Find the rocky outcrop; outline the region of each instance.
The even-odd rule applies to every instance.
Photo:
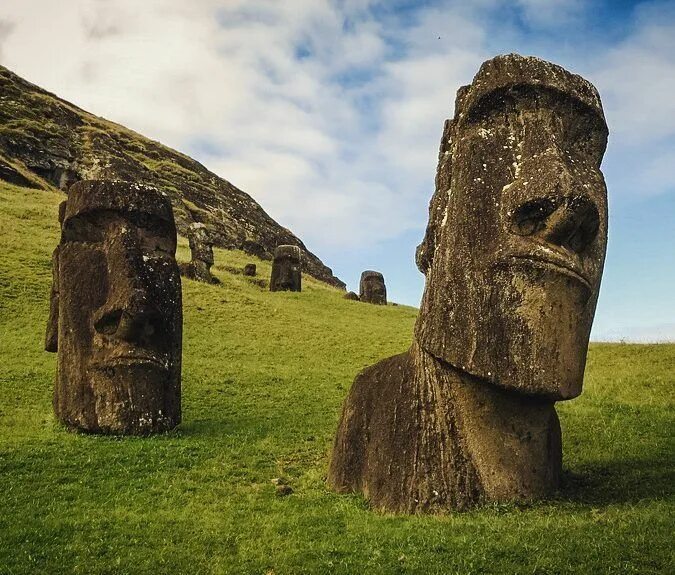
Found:
[[[178,231],[185,236],[191,223],[204,223],[213,233],[214,245],[228,249],[238,249],[270,261],[277,245],[297,245],[302,253],[303,271],[320,280],[341,288],[346,286],[291,231],[279,225],[247,194],[191,158],[119,125],[93,115],[24,80],[0,65],[0,178],[11,183],[34,187],[67,189],[74,182],[87,179],[112,179],[132,181],[156,186],[170,195]]]

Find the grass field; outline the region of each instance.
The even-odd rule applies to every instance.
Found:
[[[404,350],[409,345],[416,309],[403,306],[378,307],[343,300],[340,292],[304,277],[303,293],[269,293],[246,278],[225,271],[252,259],[239,252],[217,251],[215,271],[224,284],[215,287],[184,280],[183,423],[175,432],[147,439],[86,436],[68,432],[55,423],[50,409],[55,356],[42,351],[51,277],[50,254],[57,240],[56,210],[59,194],[0,185],[0,574],[71,573],[223,573],[250,574],[353,573],[541,574],[568,573],[674,573],[674,480],[673,385],[675,378],[675,345],[593,344],[589,353],[584,394],[578,400],[558,405],[564,433],[564,486],[554,500],[530,506],[494,506],[442,517],[381,515],[372,512],[360,497],[335,495],[324,485],[328,452],[343,399],[357,371],[378,359]],[[277,498],[271,478],[286,477],[295,493]],[[262,277],[269,277],[269,263],[257,262]],[[186,243],[182,240],[178,259],[188,260]]]

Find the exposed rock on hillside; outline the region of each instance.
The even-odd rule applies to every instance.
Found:
[[[264,259],[271,259],[277,245],[297,245],[302,251],[303,270],[314,277],[341,288],[346,287],[291,231],[279,225],[246,193],[208,170],[197,161],[121,126],[95,116],[24,80],[0,65],[0,178],[11,183],[37,188],[57,187],[63,190],[78,180],[106,178],[130,180],[159,187],[170,195],[179,232],[186,236],[188,227],[193,222],[205,223],[212,231],[215,245],[230,249],[240,249]]]

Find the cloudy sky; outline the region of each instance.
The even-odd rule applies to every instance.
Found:
[[[252,195],[278,222],[290,228],[354,290],[361,270],[371,268],[384,272],[391,300],[418,305],[424,280],[414,265],[414,249],[423,236],[443,119],[452,115],[456,88],[470,82],[482,61],[500,53],[516,52],[551,60],[591,80],[600,90],[610,128],[610,142],[603,166],[610,194],[610,240],[603,284],[593,335],[595,339],[675,340],[675,0],[650,2],[562,0],[387,1],[349,0],[3,0],[0,4],[0,62],[22,76],[99,115],[107,117],[195,157],[212,170]]]

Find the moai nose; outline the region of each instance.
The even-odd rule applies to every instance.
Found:
[[[581,252],[596,238],[599,227],[599,214],[597,206],[587,195],[575,195],[564,199],[546,219],[540,234],[546,241],[576,253]]]
[[[161,316],[152,301],[146,285],[145,263],[142,256],[137,230],[126,226],[121,226],[108,246],[108,274],[114,277],[114,281],[109,281],[109,289],[106,302],[95,315],[94,327],[97,332],[108,337],[139,343],[153,335],[160,327]]]

